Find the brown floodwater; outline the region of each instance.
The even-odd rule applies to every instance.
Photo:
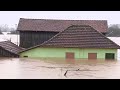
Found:
[[[0,79],[120,79],[120,61],[106,60],[107,61],[99,60],[79,60],[73,61],[75,60],[70,60],[52,59],[37,59],[19,58],[1,58],[0,61]]]

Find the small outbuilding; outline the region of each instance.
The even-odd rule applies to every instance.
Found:
[[[63,31],[62,31],[47,41],[46,41],[43,43],[27,49],[22,51],[19,53],[20,57],[37,58],[56,58],[73,59],[115,59],[113,60],[117,59],[117,50],[118,48],[119,50],[120,46],[115,43],[106,37],[97,30],[92,27],[88,25],[73,25],[68,27]]]
[[[4,42],[0,42],[0,57],[19,57],[19,54],[18,53],[24,49],[20,47],[10,41],[2,41]]]

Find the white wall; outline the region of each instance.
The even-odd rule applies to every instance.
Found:
[[[107,37],[110,39],[114,42],[120,46],[120,37]],[[120,49],[118,49],[118,52],[117,59],[120,60]]]

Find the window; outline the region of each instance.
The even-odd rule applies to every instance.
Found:
[[[105,55],[105,59],[115,59],[115,54],[113,53],[106,53]]]

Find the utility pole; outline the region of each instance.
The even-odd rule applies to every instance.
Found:
[[[18,43],[18,33],[17,28],[17,24],[15,24],[15,28],[17,37],[17,46],[19,46]]]

